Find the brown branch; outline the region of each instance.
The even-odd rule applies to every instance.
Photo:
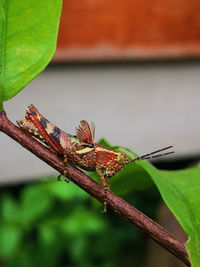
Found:
[[[159,225],[141,212],[116,195],[109,191],[107,195],[107,199],[108,207],[112,208],[114,211],[122,216],[127,220],[139,228],[143,232],[158,243],[167,250],[177,257],[188,266],[190,266],[187,253],[185,249],[184,244],[169,233]],[[0,112],[0,130],[9,136],[49,165],[55,169],[60,173],[63,173],[64,167],[63,160],[53,153],[47,148],[41,144],[29,135],[25,133],[11,122],[8,119],[5,112]],[[101,202],[103,202],[104,198],[104,191],[102,186],[83,173],[82,171],[68,164],[67,167],[68,176],[72,182],[73,182],[83,189],[95,198]]]

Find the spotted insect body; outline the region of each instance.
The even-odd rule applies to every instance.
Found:
[[[94,137],[95,129],[93,124],[91,128],[86,120],[81,120],[80,124],[76,130],[76,134],[73,135],[66,133],[50,122],[39,113],[35,106],[31,105],[27,109],[25,119],[17,121],[19,127],[44,143],[52,151],[63,157],[64,163],[68,162],[85,170],[90,171],[97,171],[99,177],[104,187],[104,211],[106,211],[107,190],[109,190],[109,184],[108,179],[114,175],[129,163],[138,160],[145,159],[150,157],[154,157],[173,153],[173,152],[157,155],[157,153],[172,147],[172,146],[158,150],[149,154],[130,160],[123,153],[108,149],[94,142]],[[67,176],[67,167],[64,172],[64,175]]]

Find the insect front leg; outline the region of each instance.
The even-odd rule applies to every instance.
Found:
[[[67,154],[64,154],[64,161],[63,159],[64,167],[64,171],[62,176],[62,174],[58,175],[57,180],[60,181],[61,181],[61,178],[63,175],[65,180],[68,184],[69,182],[69,178],[67,176],[67,162],[68,162],[67,158]]]
[[[64,162],[63,160],[65,168],[64,169],[64,174],[65,180],[68,184],[69,182],[69,178],[67,176],[67,166],[66,165],[68,161],[67,159],[67,155],[65,153],[64,156]]]
[[[65,177],[65,181],[68,182],[69,182],[69,180],[67,176],[67,164],[68,162],[72,164],[73,165],[78,166],[84,169],[87,169],[89,165],[87,164],[89,164],[87,159],[81,158],[79,154],[77,154],[77,152],[74,146],[72,146],[70,147],[65,149],[65,151],[63,151],[63,153],[64,161],[63,159],[64,165],[64,169],[63,176]],[[58,180],[60,180],[61,175],[62,177],[61,173],[58,177]]]
[[[104,188],[104,199],[103,208],[102,212],[105,213],[107,212],[107,191],[110,190],[110,185],[108,179],[105,177],[104,176],[100,168],[98,167],[97,166],[96,170],[99,177],[101,181]]]

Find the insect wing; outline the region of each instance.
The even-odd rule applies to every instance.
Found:
[[[78,139],[80,143],[92,145],[94,145],[94,135],[93,137],[94,131],[91,132],[90,126],[89,125],[87,121],[85,120],[81,120],[80,123],[79,127],[76,130],[76,134]]]
[[[93,142],[94,142],[95,134],[95,125],[93,121],[91,124],[91,133]]]

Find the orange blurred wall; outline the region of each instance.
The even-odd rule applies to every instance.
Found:
[[[200,0],[154,0],[150,1],[144,0],[63,0],[63,10],[58,41],[58,48],[53,61],[102,60],[148,59],[161,58],[199,57],[200,53]]]

